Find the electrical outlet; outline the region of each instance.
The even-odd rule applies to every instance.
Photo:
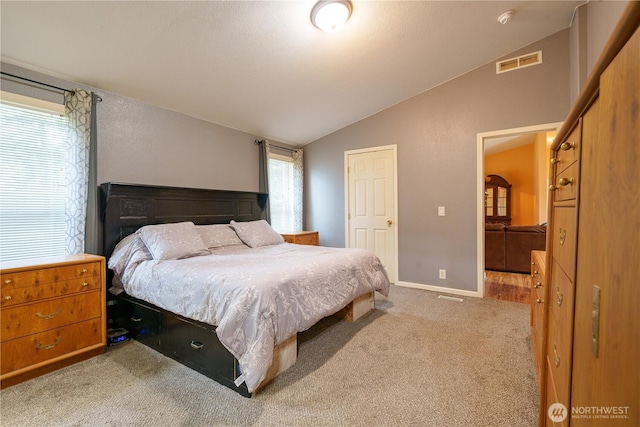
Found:
[[[438,216],[445,216],[445,207],[443,206],[439,206],[438,209]]]
[[[440,269],[439,272],[439,279],[446,279],[446,270],[444,269]]]

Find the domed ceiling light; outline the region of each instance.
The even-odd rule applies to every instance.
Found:
[[[498,22],[504,25],[508,23],[510,21],[514,14],[515,13],[514,10],[509,10],[503,13],[497,18]]]
[[[349,18],[352,12],[352,5],[350,0],[321,0],[315,4],[311,12],[311,20],[314,26],[325,32],[335,32],[342,28]]]

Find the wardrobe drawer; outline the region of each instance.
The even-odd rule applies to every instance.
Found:
[[[93,319],[25,337],[3,342],[1,348],[1,375],[55,358],[92,346],[100,346],[102,342],[102,318]]]
[[[100,290],[102,281],[100,276],[87,275],[87,277],[73,279],[61,282],[42,282],[34,285],[20,286],[19,287],[11,286],[3,287],[0,296],[0,301],[3,308],[19,304],[72,294],[87,291]]]
[[[556,173],[550,188],[553,192],[553,200],[555,201],[572,200],[576,198],[577,190],[577,181],[578,163],[576,162],[560,173]]]
[[[553,317],[557,323],[558,329],[557,336],[560,341],[571,344],[572,340],[572,336],[574,311],[574,285],[554,261],[552,269],[552,277],[548,287],[548,299],[546,302],[549,307],[548,311]]]
[[[67,297],[49,300],[37,303],[27,304],[15,307],[3,308],[0,315],[2,328],[2,335],[0,340],[4,342],[8,340],[49,330],[73,323],[93,318],[98,318],[102,316],[102,309],[101,292],[95,291]]]
[[[554,316],[550,313],[548,323],[547,357],[549,362],[549,374],[553,377],[558,401],[568,407],[570,391],[571,369],[572,358],[571,353],[571,343],[563,341],[560,335],[564,335],[562,331],[558,329],[558,325]],[[572,332],[568,331],[569,335]]]
[[[188,320],[189,319],[170,317],[166,316],[163,320],[163,347],[172,350],[177,359],[200,371],[205,371],[211,374],[224,376],[232,381],[236,379],[237,373],[235,369],[236,365],[236,360],[221,344],[216,334],[214,326]]]
[[[552,251],[553,257],[558,263],[570,280],[574,281],[575,261],[575,249],[577,237],[576,234],[576,211],[575,207],[555,207],[553,211],[553,232],[551,233],[552,241]]]
[[[544,417],[546,426],[560,427],[564,427],[568,424],[567,420],[570,415],[568,412],[570,407],[568,401],[561,401],[558,397],[556,391],[555,382],[553,376],[549,374],[546,386],[546,404],[542,413]],[[549,407],[556,403],[562,403],[567,409],[567,417],[564,421],[560,422],[555,422],[551,420],[547,413]],[[547,359],[547,372],[551,373],[551,361]],[[563,415],[559,413],[560,418]]]
[[[579,159],[580,153],[582,119],[570,134],[566,138],[560,146],[556,150],[552,159],[555,164],[556,176],[574,163]]]

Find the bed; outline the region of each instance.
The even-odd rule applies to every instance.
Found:
[[[108,303],[112,310],[109,327],[125,327],[134,339],[200,372],[245,396],[249,397],[277,375],[295,363],[297,356],[296,333],[307,329],[324,317],[337,313],[349,319],[356,319],[372,308],[374,291],[388,294],[389,281],[380,261],[368,251],[295,245],[286,243],[261,218],[268,195],[258,193],[107,183],[100,185],[104,251],[109,263],[108,285],[116,295]]]

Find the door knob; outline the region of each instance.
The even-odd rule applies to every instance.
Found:
[[[388,226],[391,226],[393,223],[394,222],[390,219],[388,220],[387,221]]]

